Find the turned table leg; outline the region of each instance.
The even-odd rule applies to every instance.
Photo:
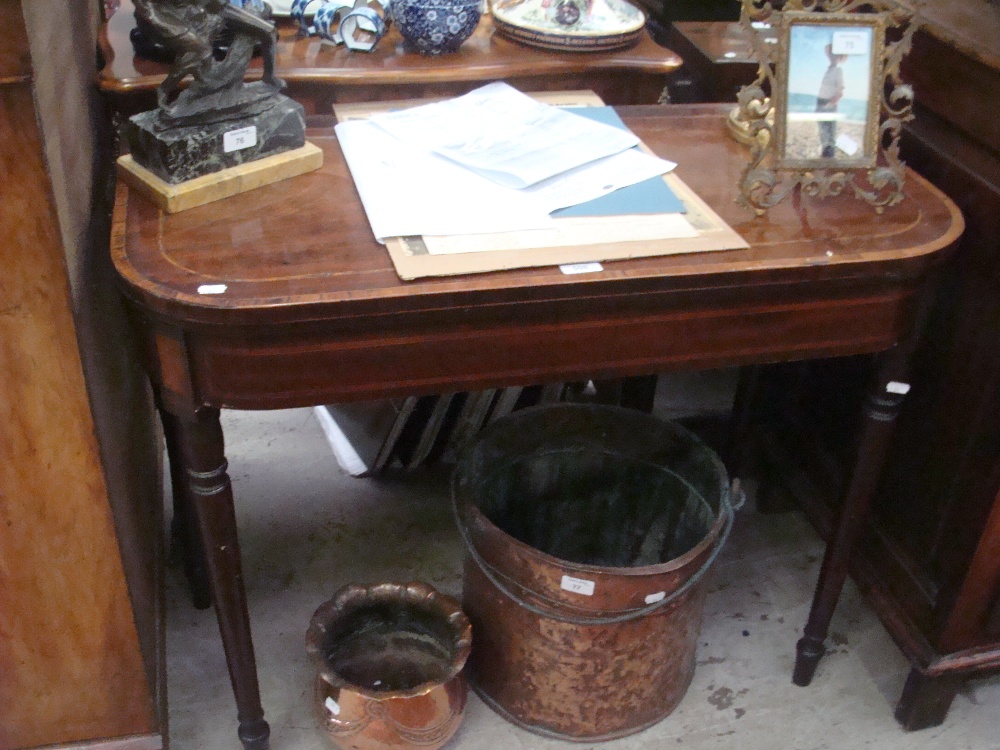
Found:
[[[204,554],[194,518],[189,485],[180,446],[176,416],[161,408],[160,411],[168,457],[173,499],[173,517],[171,525],[171,548],[180,553],[193,604],[198,609],[208,609],[211,605],[211,594]]]
[[[915,302],[910,328],[895,346],[879,354],[876,359],[875,377],[871,382],[865,401],[853,472],[847,487],[836,524],[828,540],[811,608],[802,638],[797,642],[793,681],[796,685],[807,686],[813,678],[818,663],[825,651],[824,643],[834,611],[848,573],[849,562],[868,512],[889,448],[900,406],[910,387],[908,383],[911,361],[935,299],[937,272],[932,270]]]
[[[177,417],[175,421],[179,450],[186,475],[192,509],[205,557],[217,617],[238,710],[239,727],[238,734],[245,750],[268,750],[270,729],[263,717],[238,543],[232,491],[224,451],[224,440],[218,410],[205,408],[188,417]]]
[[[901,358],[903,352],[892,350],[880,356],[878,375],[865,401],[863,421],[854,470],[843,501],[838,521],[828,541],[804,635],[798,642],[793,681],[796,685],[805,686],[811,682],[818,663],[825,651],[824,643],[833,614],[848,572],[848,564],[871,501],[889,445],[899,407],[910,386],[893,378],[893,374],[905,369],[906,360]]]

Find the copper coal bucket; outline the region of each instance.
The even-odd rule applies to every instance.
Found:
[[[693,676],[707,576],[732,527],[733,514],[726,472],[717,455],[686,429],[637,411],[603,406],[563,404],[519,411],[491,425],[462,457],[453,477],[452,494],[457,521],[467,547],[463,605],[476,634],[469,665],[471,685],[486,703],[511,722],[541,735],[577,741],[604,741],[641,731],[666,717],[682,699]]]

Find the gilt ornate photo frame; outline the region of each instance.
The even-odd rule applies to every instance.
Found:
[[[737,116],[751,146],[751,158],[741,178],[739,202],[762,214],[796,189],[809,196],[823,198],[849,192],[871,204],[879,212],[902,201],[905,166],[899,155],[899,142],[903,124],[913,118],[913,90],[899,79],[900,60],[909,51],[915,29],[913,6],[892,0],[787,0],[776,10],[774,0],[742,0],[741,22],[749,36],[759,65],[757,80],[739,91]],[[770,29],[771,44],[760,30]]]

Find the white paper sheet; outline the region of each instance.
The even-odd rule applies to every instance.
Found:
[[[508,187],[523,188],[598,159],[622,152],[638,144],[638,139],[631,132],[586,119],[536,101],[505,83],[500,82],[487,85],[457,98],[403,110],[372,115],[371,121],[398,138],[416,147],[440,154]]]
[[[583,246],[632,241],[636,242],[697,237],[698,232],[682,213],[600,217],[568,217],[554,220],[553,228],[509,233],[501,233],[471,237],[449,236],[424,236],[423,240],[429,254],[434,255]]]
[[[574,206],[639,182],[668,173],[676,167],[675,163],[635,149],[625,151],[570,170],[523,189],[521,193],[531,196],[549,212],[562,208]]]
[[[493,233],[551,227],[553,220],[534,197],[495,184],[441,157],[407,146],[369,121],[357,120],[338,124],[334,128],[376,239],[383,243],[387,237],[406,236]]]

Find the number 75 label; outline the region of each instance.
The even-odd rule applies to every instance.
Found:
[[[864,54],[870,49],[870,32],[866,30],[846,30],[842,31],[835,31],[832,36],[831,51],[833,55],[859,55]]]

